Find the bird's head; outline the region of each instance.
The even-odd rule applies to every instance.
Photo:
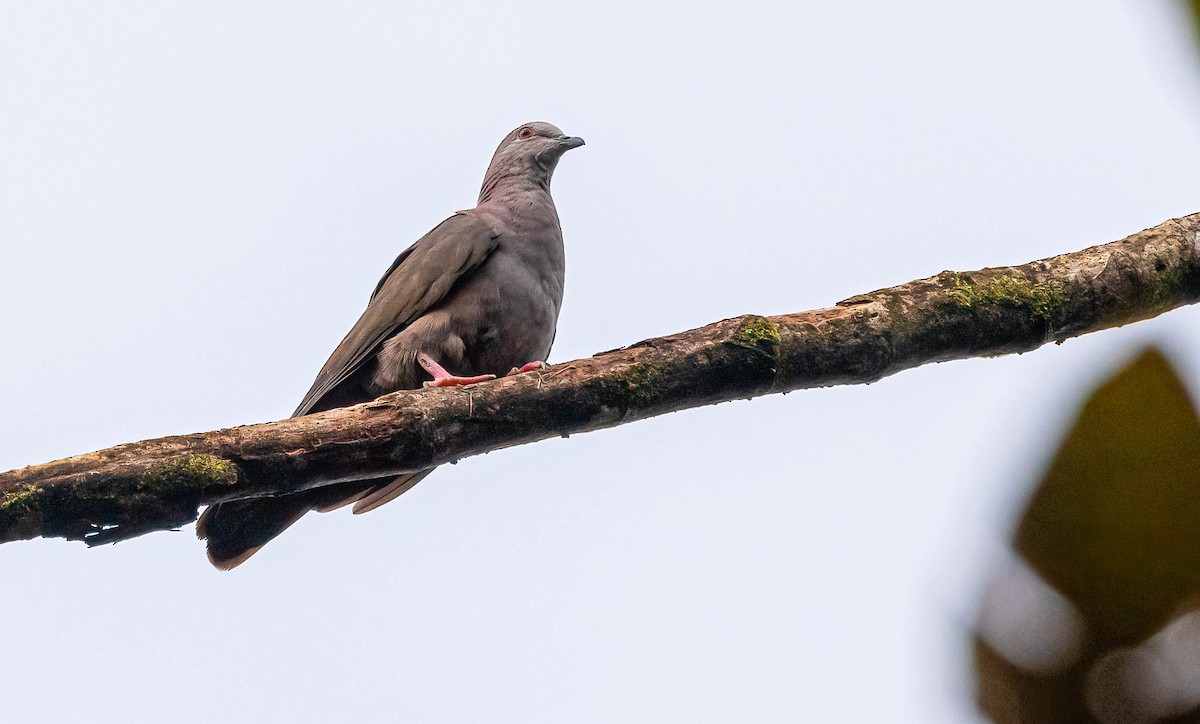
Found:
[[[543,179],[548,183],[558,161],[566,151],[584,145],[584,140],[578,137],[568,136],[555,126],[544,122],[531,122],[522,125],[509,133],[498,146],[488,170],[488,176],[532,176]]]

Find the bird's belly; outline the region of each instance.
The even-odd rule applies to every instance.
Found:
[[[557,305],[550,305],[528,294],[506,294],[502,289],[488,306],[482,318],[477,317],[474,324],[460,324],[462,347],[461,371],[454,372],[461,375],[503,374],[513,367],[518,367],[528,362],[546,360],[553,340],[558,311]]]
[[[449,369],[458,375],[503,374],[529,362],[546,360],[553,342],[562,295],[562,266],[538,263],[536,258],[524,258],[522,250],[500,247],[480,274],[467,281],[448,302],[445,308],[451,319],[450,328],[458,333],[462,343],[461,370]]]

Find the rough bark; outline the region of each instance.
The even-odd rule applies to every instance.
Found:
[[[1018,266],[951,272],[852,297],[831,308],[771,317],[746,315],[526,374],[468,387],[398,392],[361,405],[283,421],[139,442],[0,474],[0,542],[52,535],[101,544],[194,521],[199,505],[238,498],[275,494],[346,480],[396,474],[532,441],[601,429],[678,410],[797,389],[872,382],[905,369],[932,362],[1024,352],[1054,342],[1151,317],[1200,300],[1200,213],[1166,222],[1122,240]]]

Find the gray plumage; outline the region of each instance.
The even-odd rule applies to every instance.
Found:
[[[477,207],[455,213],[401,253],[376,286],[365,311],[327,361],[293,416],[360,403],[396,390],[417,388],[427,381],[433,384],[462,384],[469,377],[503,374],[549,356],[563,295],[564,253],[560,224],[550,192],[550,180],[563,152],[584,144],[582,139],[566,136],[552,124],[535,122],[514,129],[499,145],[486,172]],[[354,502],[354,513],[366,512],[399,496],[432,470],[399,477],[342,483],[288,495],[235,501],[210,506],[197,522],[197,536],[208,541],[208,558],[220,569],[234,568],[310,510],[331,510]],[[418,357],[436,362],[435,368],[425,367]]]

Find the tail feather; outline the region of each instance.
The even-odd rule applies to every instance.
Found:
[[[393,500],[409,490],[428,475],[433,469],[426,470],[411,474],[399,476],[389,481],[385,484],[371,489],[357,499],[352,512],[357,515],[371,511]]]
[[[211,505],[199,518],[196,529],[197,537],[207,541],[207,557],[217,569],[224,570],[234,569],[311,510],[326,512],[355,502],[354,513],[360,513],[375,509],[401,495],[430,473],[431,469],[403,476],[342,483],[281,496],[242,499]]]
[[[217,569],[228,570],[241,564],[268,542],[302,517],[310,508],[305,502],[291,496],[284,496],[276,498],[257,498],[231,501],[210,506],[198,519],[196,531],[198,537],[207,541],[207,554],[210,561]]]
[[[347,496],[324,505],[314,507],[313,509],[318,512],[323,513],[331,512],[339,509],[357,501],[371,492],[371,488],[366,488],[356,494]]]

